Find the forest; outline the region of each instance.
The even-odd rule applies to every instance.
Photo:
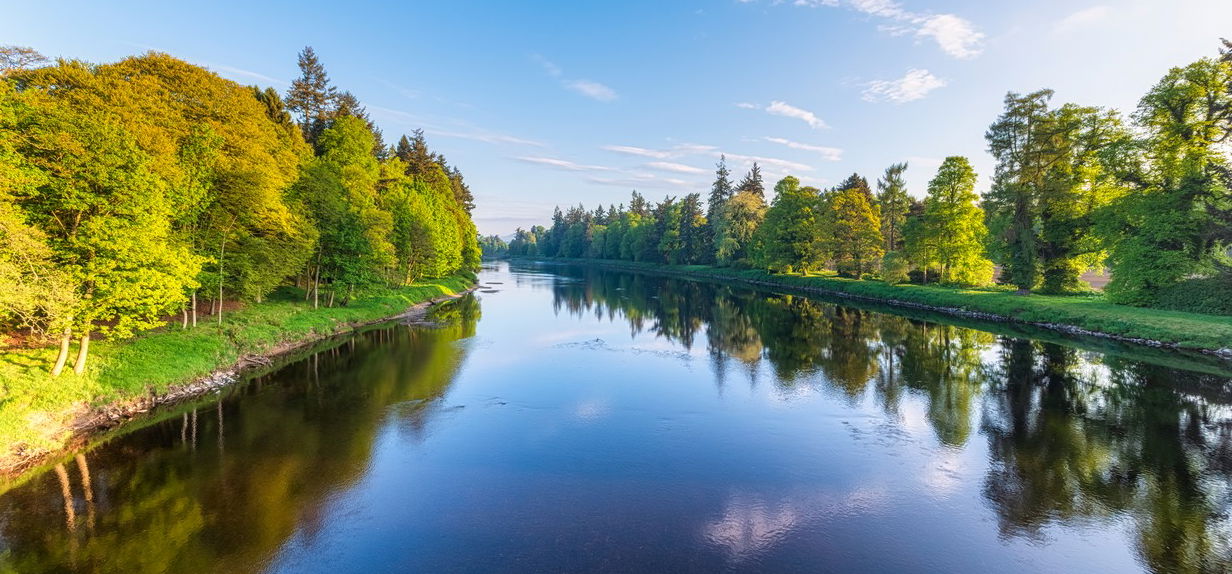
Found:
[[[60,343],[52,374],[57,376],[68,366],[73,342],[78,343],[72,370],[85,371],[91,337],[123,338],[170,323],[186,330],[196,328],[203,314],[221,326],[226,302],[259,302],[281,288],[298,287],[297,296],[317,307],[343,306],[364,293],[473,270],[481,257],[471,213],[474,200],[460,170],[429,149],[421,130],[388,145],[356,96],[331,84],[327,72],[310,46],[298,55],[301,75],[284,95],[271,88],[247,87],[167,54],[152,52],[105,65],[62,59],[52,62],[30,48],[4,47],[0,49],[0,286],[0,333],[20,334],[27,344]]]
[[[774,184],[771,201],[757,163],[736,183],[724,159],[719,160],[708,197],[696,192],[651,203],[635,190],[628,203],[589,210],[582,205],[555,210],[550,227],[519,228],[507,245],[498,238],[485,238],[487,253],[513,256],[607,259],[678,265],[718,265],[792,274],[836,273],[843,277],[904,283],[983,287],[998,284],[1022,294],[1090,293],[1081,277],[1088,269],[1109,269],[1106,300],[1118,304],[1232,316],[1232,42],[1225,40],[1217,55],[1169,70],[1143,97],[1129,117],[1113,109],[1053,101],[1052,90],[1006,94],[1003,111],[985,131],[986,148],[996,162],[989,189],[982,195],[976,192],[977,175],[967,157],[946,157],[919,200],[908,193],[904,177],[908,163],[891,164],[874,183],[856,173],[829,189],[806,186],[790,175]]]

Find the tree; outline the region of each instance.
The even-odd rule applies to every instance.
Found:
[[[1023,96],[1010,92],[1005,98],[1005,111],[990,127],[985,135],[989,152],[997,162],[992,188],[985,202],[985,210],[989,219],[988,226],[994,233],[993,255],[1002,266],[1011,283],[1017,286],[1020,292],[1026,293],[1035,287],[1039,279],[1037,239],[1035,225],[1038,212],[1037,193],[1047,168],[1047,159],[1041,149],[1041,127],[1048,112],[1048,103],[1054,93],[1050,90],[1042,90]]]
[[[1113,204],[1109,211],[1114,224],[1108,226],[1113,278],[1106,290],[1114,302],[1145,306],[1158,304],[1162,293],[1186,280],[1206,278],[1229,273],[1228,246],[1232,239],[1232,207],[1230,203],[1232,180],[1230,161],[1223,148],[1232,136],[1232,64],[1225,59],[1203,59],[1181,68],[1172,68],[1143,98],[1133,119],[1147,133],[1142,145],[1146,162],[1140,173],[1130,175],[1132,190]]]
[[[15,71],[23,70],[34,66],[48,62],[48,58],[31,48],[18,46],[0,46],[0,76]]]
[[[748,173],[744,177],[736,188],[736,192],[749,192],[754,193],[759,196],[764,200],[764,185],[760,167],[757,162],[754,162]]]
[[[940,270],[939,282],[966,285],[986,285],[992,281],[993,265],[984,255],[984,243],[987,232],[984,222],[984,212],[977,206],[978,196],[974,190],[977,175],[965,157],[953,156],[945,159],[934,178],[930,182],[919,227],[911,235],[909,253],[925,254],[918,263],[922,268],[936,263]]]
[[[822,230],[819,211],[821,207],[819,190],[809,187],[800,187],[798,178],[787,176],[775,185],[775,197],[753,239],[753,260],[758,266],[775,271],[810,270],[822,263]]]
[[[867,272],[875,268],[884,253],[883,247],[884,241],[880,231],[881,223],[874,206],[869,199],[870,194],[857,185],[837,190],[830,200],[830,230],[832,234],[829,242],[837,270],[843,275],[860,278]]]
[[[715,178],[708,198],[706,215],[707,229],[708,254],[704,262],[711,262],[715,260],[715,254],[717,250],[718,237],[722,234],[722,229],[726,224],[724,209],[727,203],[734,196],[734,190],[729,171],[726,164],[725,155],[721,155],[716,167]]]
[[[171,205],[165,184],[152,172],[149,157],[113,117],[58,101],[34,98],[38,102],[13,120],[16,128],[24,135],[16,150],[42,175],[40,183],[14,199],[31,224],[48,238],[60,271],[70,279],[70,292],[64,299],[72,302],[63,332],[61,350],[52,373],[58,374],[66,363],[71,338],[76,334],[80,343],[73,371],[80,374],[85,370],[91,336],[95,332],[121,338],[161,324],[160,316],[179,308],[186,289],[191,288],[201,260],[171,234]]]
[[[682,263],[691,264],[700,264],[707,263],[710,257],[711,242],[708,232],[707,220],[702,212],[701,197],[700,193],[689,193],[680,201],[680,218],[679,231],[682,255],[678,258]]]
[[[878,190],[877,201],[880,211],[882,226],[882,233],[885,240],[885,251],[892,252],[901,249],[903,239],[902,230],[911,202],[911,198],[908,194],[903,174],[908,166],[907,162],[893,164],[886,169],[884,175],[877,183]]]
[[[751,189],[737,192],[724,208],[725,223],[716,239],[716,257],[720,265],[737,265],[745,263],[752,238],[765,216],[766,207],[763,195]]]
[[[287,108],[299,116],[304,139],[315,147],[319,135],[326,128],[334,113],[338,94],[336,88],[330,85],[328,75],[311,46],[307,46],[299,53],[298,60],[301,76],[293,81],[287,95],[286,102]]]

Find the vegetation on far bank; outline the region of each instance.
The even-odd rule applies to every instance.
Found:
[[[187,329],[174,324],[131,339],[95,342],[92,360],[83,374],[68,373],[54,378],[46,367],[57,351],[51,347],[0,352],[0,450],[0,460],[17,453],[14,451],[42,452],[59,448],[68,438],[72,415],[79,414],[81,406],[102,406],[165,391],[235,364],[241,357],[265,354],[281,346],[313,340],[398,314],[419,303],[465,291],[474,283],[473,275],[463,274],[436,280],[426,280],[409,286],[375,291],[343,306],[314,308],[302,289],[283,288],[260,303],[252,303],[226,315],[221,325],[211,322]]]
[[[738,269],[699,265],[664,265],[623,261],[578,259],[579,263],[653,273],[675,275],[706,280],[746,282],[792,289],[843,294],[892,303],[899,302],[996,315],[1023,322],[1073,326],[1085,330],[1127,338],[1157,341],[1185,349],[1215,351],[1232,347],[1232,318],[1177,311],[1133,307],[1111,303],[1101,294],[1022,296],[1009,287],[958,288],[935,285],[889,284],[876,281],[863,281],[834,275],[777,274],[755,269]]]
[[[1129,119],[1113,109],[1052,101],[1052,90],[1007,94],[1003,110],[984,135],[995,166],[988,191],[976,194],[977,175],[967,157],[945,157],[920,201],[908,194],[903,174],[908,164],[891,164],[873,187],[858,173],[827,189],[807,186],[788,174],[774,185],[771,199],[757,164],[736,184],[721,157],[706,203],[699,192],[651,203],[635,191],[626,205],[556,208],[551,225],[518,230],[508,244],[495,237],[484,238],[484,247],[494,255],[606,259],[674,265],[703,264],[735,269],[756,269],[783,277],[832,273],[854,280],[874,280],[844,289],[897,295],[927,293],[957,308],[973,305],[968,299],[989,300],[990,311],[1026,320],[1065,323],[1118,334],[1169,321],[1137,336],[1181,342],[1203,339],[1203,347],[1229,347],[1228,337],[1216,345],[1212,333],[1189,332],[1183,315],[1135,311],[1127,306],[1223,315],[1208,322],[1222,327],[1232,313],[1232,61],[1232,41],[1216,55],[1169,70],[1143,97]],[[1014,298],[1003,292],[892,288],[895,284],[941,284],[956,288],[984,288],[993,284],[997,265],[1004,285],[1039,301]],[[1103,297],[1092,297],[1081,278],[1086,269],[1111,268],[1111,280]],[[1065,299],[1041,297],[1061,294],[1079,296]]]

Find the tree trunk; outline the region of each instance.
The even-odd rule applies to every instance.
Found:
[[[79,375],[83,373],[85,369],[90,341],[90,334],[87,330],[80,338],[78,354],[74,366],[74,372]]]
[[[188,318],[188,313],[189,311],[187,305],[182,308],[182,330],[187,330],[189,321]]]
[[[198,303],[197,292],[195,289],[192,294],[192,326],[195,327],[197,326],[198,316]]]
[[[226,235],[224,232],[223,239],[220,243],[220,256],[218,262],[218,272],[219,276],[218,295],[219,304],[217,322],[220,328],[223,322],[224,284],[224,268],[225,246],[225,239]]]
[[[319,262],[315,270],[315,274],[313,282],[313,301],[314,309],[319,308],[319,298],[320,276],[320,267]]]
[[[334,303],[335,293],[336,295],[336,289],[331,289],[330,297],[329,298],[328,307],[332,308]]]
[[[62,372],[67,361],[71,343],[72,331],[71,327],[66,327],[61,339],[61,347],[51,373],[53,377],[59,376]]]

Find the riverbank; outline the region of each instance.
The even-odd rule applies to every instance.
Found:
[[[99,341],[92,345],[90,368],[80,376],[69,371],[56,379],[48,373],[56,349],[9,349],[0,351],[0,475],[14,475],[98,429],[108,428],[159,405],[201,395],[238,380],[243,369],[268,363],[271,358],[328,337],[345,333],[365,325],[414,314],[441,300],[458,297],[474,288],[473,276],[455,276],[422,282],[358,299],[343,307],[313,309],[302,297],[302,292],[287,291],[263,303],[253,304],[225,315],[221,326],[211,322],[214,317],[204,317],[197,327],[184,330],[172,325],[125,341]]]
[[[982,320],[1021,323],[1074,335],[1094,336],[1155,347],[1190,350],[1232,359],[1232,317],[1132,307],[1109,303],[1099,294],[1053,296],[1034,294],[1024,296],[1007,289],[996,288],[970,289],[905,284],[891,285],[876,281],[847,279],[834,276],[805,276],[794,274],[773,274],[759,270],[723,268],[699,265],[660,265],[623,261],[576,259],[547,260],[638,272],[779,288],[926,310]]]

